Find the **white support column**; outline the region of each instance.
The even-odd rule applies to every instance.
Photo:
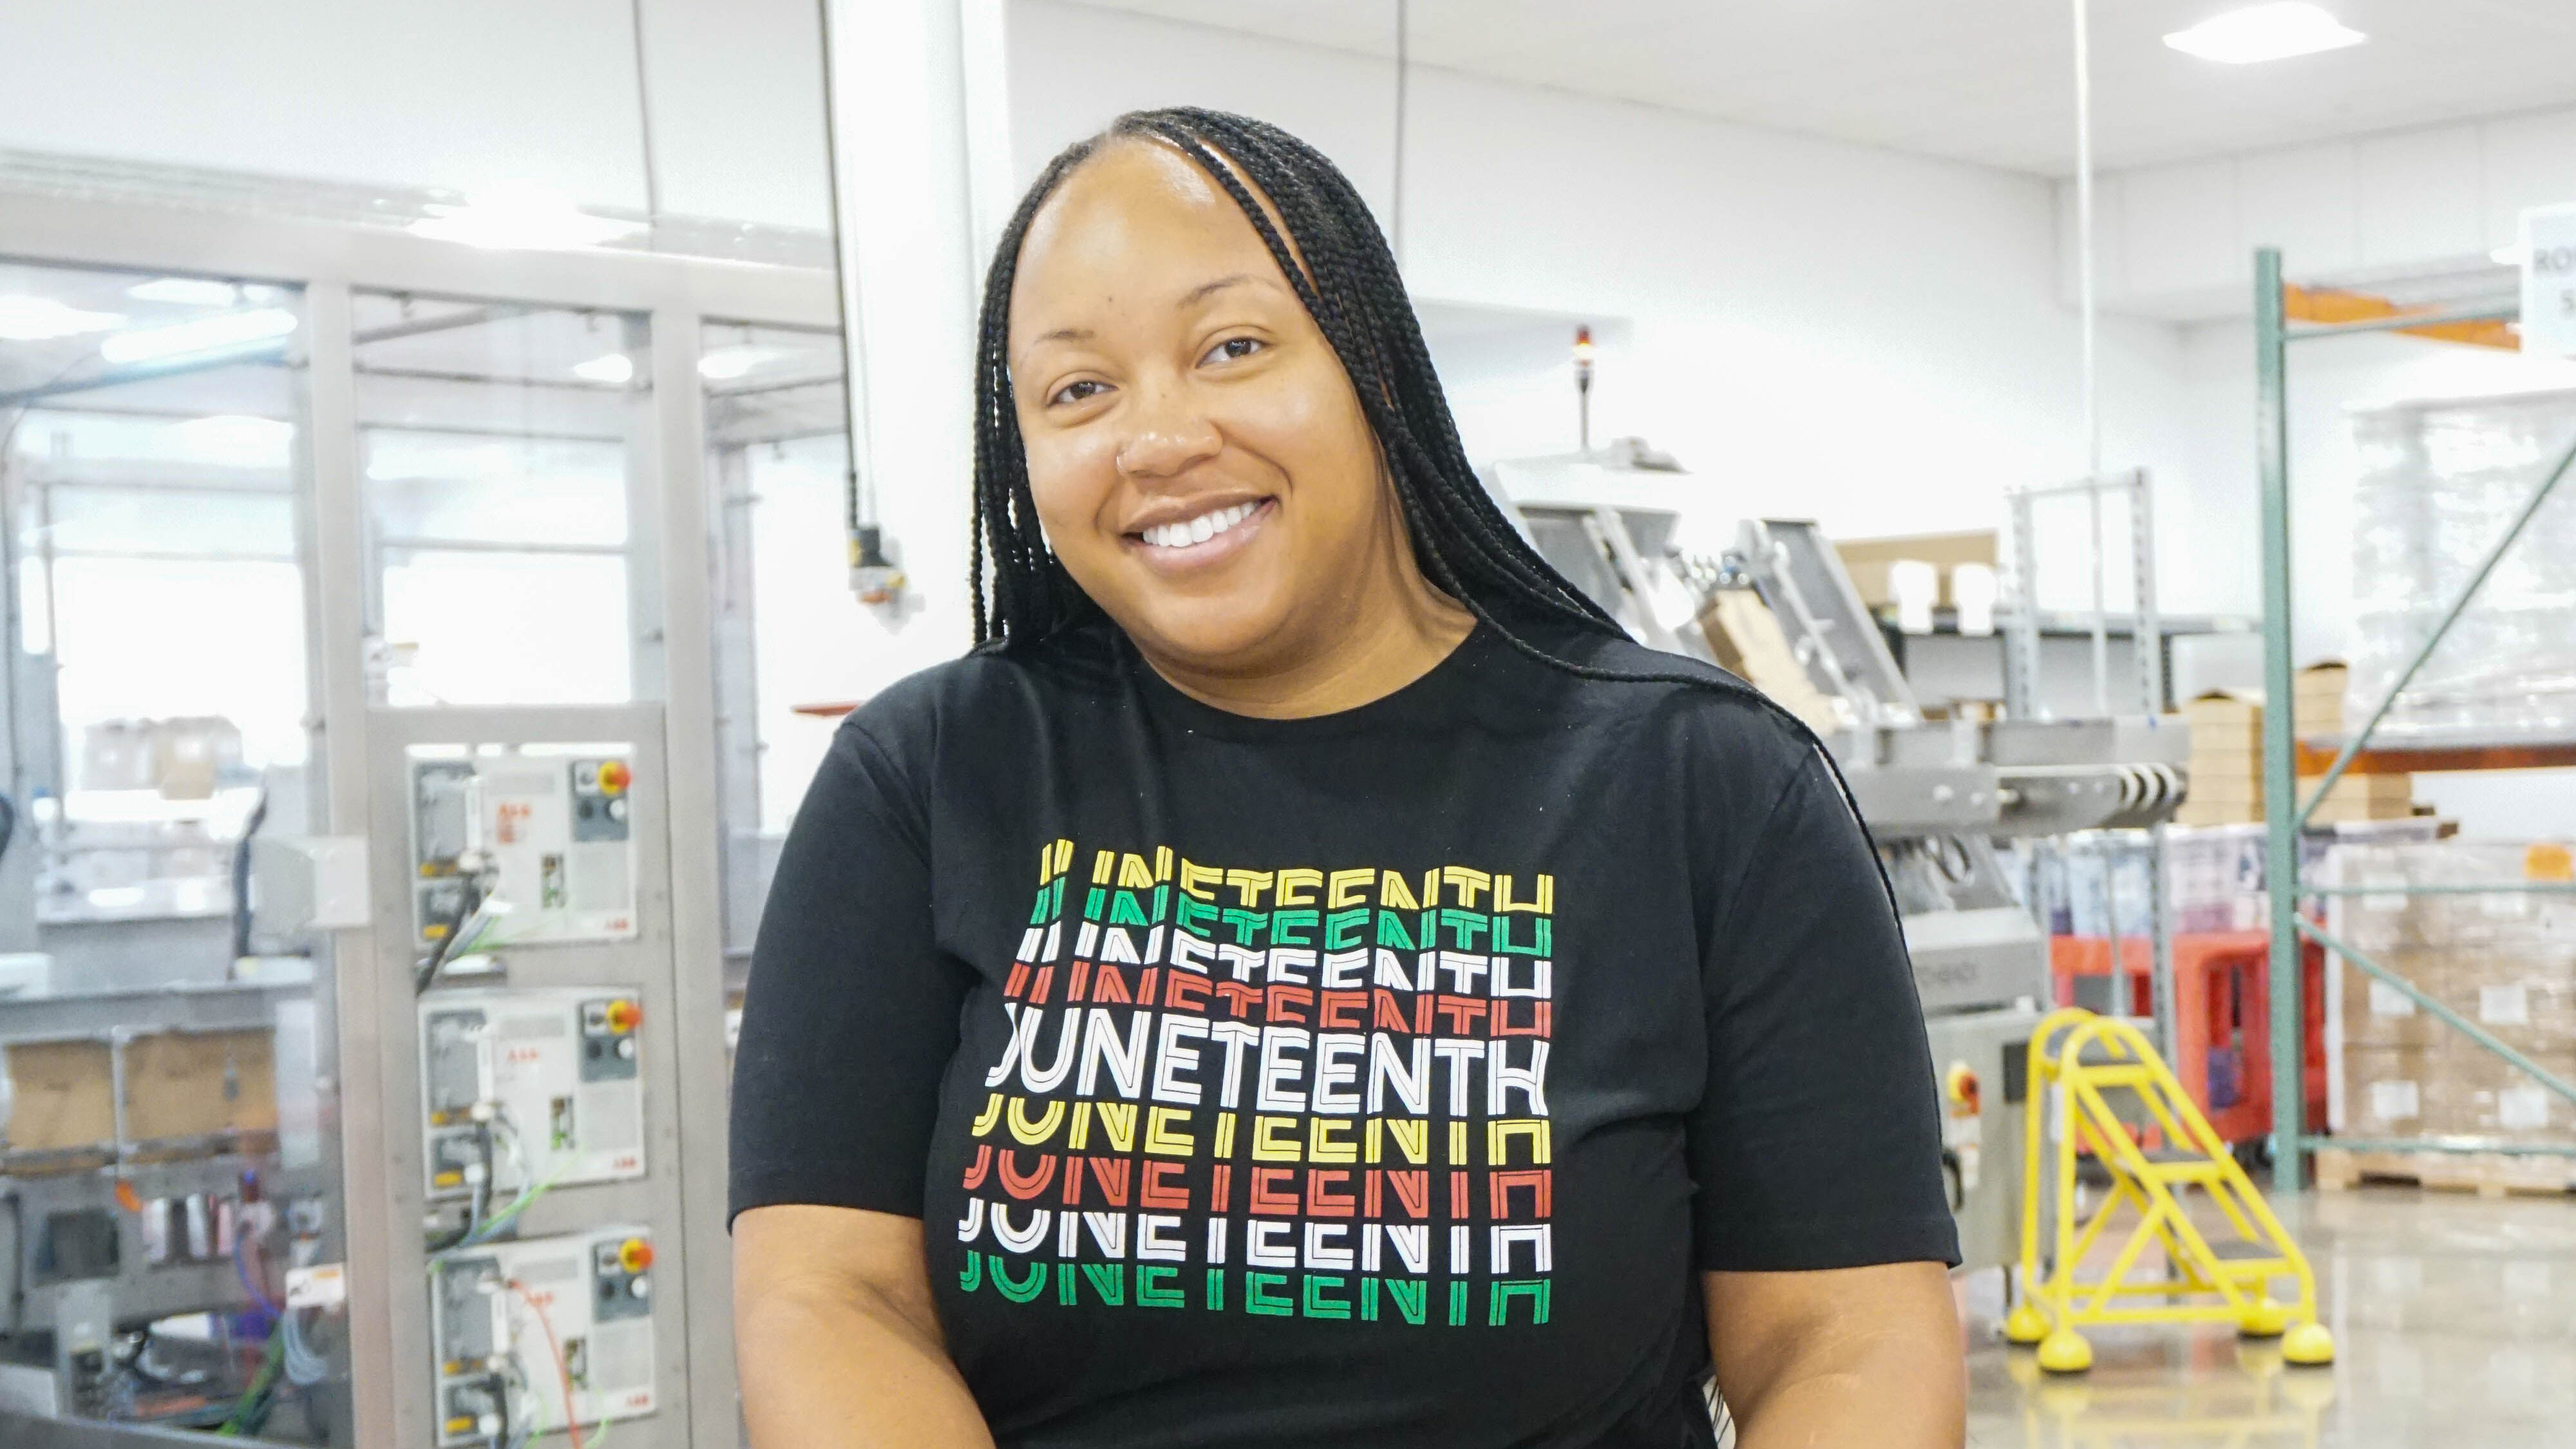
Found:
[[[971,478],[974,345],[982,272],[1010,199],[1001,0],[826,0],[826,68],[843,281],[843,311],[850,338],[853,457],[891,556],[908,577],[903,603],[870,611],[885,637],[866,681],[872,688],[961,653],[969,642],[970,612],[965,575]]]

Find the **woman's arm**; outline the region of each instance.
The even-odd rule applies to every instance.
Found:
[[[1711,1272],[1703,1275],[1707,1320],[1719,1387],[1736,1423],[1739,1449],[1844,1449],[1958,1449],[1965,1439],[1964,1344],[1947,1275],[1941,1263],[1911,1262],[1859,1268],[1796,1272]]]
[[[748,1209],[733,1223],[737,1357],[745,1416],[753,1449],[991,1449],[993,1439],[943,1343],[928,1282],[921,1223],[916,1219],[846,1208],[785,1205]]]

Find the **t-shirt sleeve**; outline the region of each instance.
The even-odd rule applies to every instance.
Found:
[[[1939,1123],[1925,1030],[1901,930],[1861,829],[1822,760],[1810,749],[1737,866],[1738,883],[1721,897],[1704,968],[1709,1071],[1703,1096],[1687,1127],[1693,1177],[1695,1259],[1704,1271],[1793,1271],[1924,1260],[1959,1261],[1940,1161]]]
[[[892,757],[855,721],[840,728],[808,791],[782,850],[759,930],[737,1049],[731,1108],[730,1213],[775,1204],[828,1205],[920,1217],[926,1161],[942,1079],[956,1049],[969,972],[935,944],[928,839],[922,804]]]

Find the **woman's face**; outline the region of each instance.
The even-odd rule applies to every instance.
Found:
[[[1160,144],[1114,142],[1071,175],[1035,216],[1022,245],[1009,318],[1009,364],[1033,497],[1050,543],[1076,582],[1152,656],[1207,673],[1258,672],[1318,646],[1351,620],[1404,545],[1373,437],[1347,374],[1238,205],[1188,159]]]

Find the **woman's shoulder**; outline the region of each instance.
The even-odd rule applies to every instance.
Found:
[[[1524,638],[1553,657],[1586,672],[1569,678],[1568,702],[1589,724],[1614,726],[1622,733],[1643,733],[1652,743],[1697,754],[1715,751],[1738,762],[1792,764],[1806,759],[1818,744],[1806,725],[1747,681],[1709,662],[1644,646],[1624,635],[1562,627],[1530,631]]]

